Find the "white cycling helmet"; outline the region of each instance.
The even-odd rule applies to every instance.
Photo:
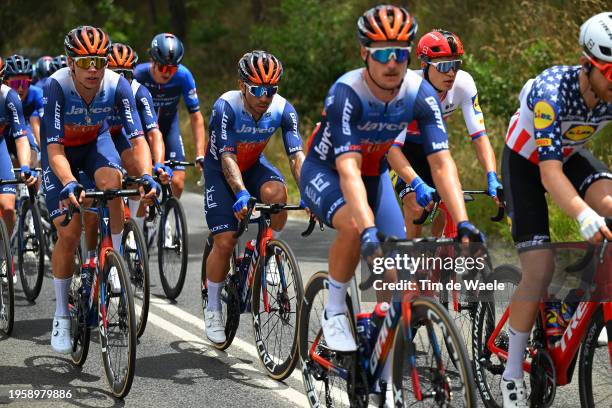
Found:
[[[612,62],[612,12],[602,12],[590,18],[581,26],[579,39],[579,43],[585,52],[603,62]]]

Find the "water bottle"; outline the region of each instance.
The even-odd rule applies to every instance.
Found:
[[[372,348],[374,346],[375,342],[381,328],[387,312],[390,306],[388,302],[382,302],[376,304],[375,308],[371,315],[371,335],[370,339]]]
[[[88,326],[91,328],[95,328],[97,325],[97,308],[94,304],[94,297],[97,284],[98,275],[95,273],[96,269],[97,260],[97,256],[89,258],[88,265],[88,282],[90,282],[89,288],[90,288],[88,299]]]
[[[91,286],[90,271],[89,266],[89,262],[85,262],[87,263],[82,264],[81,271],[81,283],[82,297],[88,301],[90,296]]]
[[[248,283],[246,280],[248,276],[249,268],[254,250],[256,242],[255,240],[251,240],[246,243],[245,251],[239,266],[238,290],[241,295],[241,298],[245,298],[246,292],[248,289]]]
[[[545,314],[545,330],[549,348],[553,348],[555,345],[561,338],[564,332],[567,323],[563,317],[562,310],[562,302],[557,299],[553,298],[545,302],[544,308]]]
[[[360,362],[364,370],[367,370],[369,366],[369,360],[368,356],[370,355],[372,342],[371,339],[371,316],[372,314],[368,312],[364,312],[357,314],[357,338],[358,342],[359,354],[362,357]]]

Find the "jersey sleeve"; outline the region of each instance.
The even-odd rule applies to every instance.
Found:
[[[415,102],[415,118],[418,123],[419,131],[422,137],[423,143],[423,148],[426,156],[443,150],[448,150],[448,137],[442,114],[440,102],[438,97],[432,86],[428,82],[423,81],[420,86]]]
[[[543,78],[537,78],[530,94],[528,98],[531,102],[529,107],[533,109],[534,138],[538,153],[539,161],[552,160],[563,161],[561,124],[559,118],[564,106],[564,102],[558,87],[548,81],[545,73]]]
[[[24,117],[23,113],[23,109],[21,101],[18,95],[14,90],[10,90],[7,95],[5,103],[9,114],[10,119],[11,133],[15,140],[28,135],[28,129]]]
[[[115,106],[122,121],[125,133],[129,139],[130,139],[144,135],[139,115],[137,112],[135,99],[130,85],[126,79],[120,76],[117,86],[115,97]]]
[[[37,90],[41,88],[39,88],[35,87],[36,91],[34,91],[33,96],[33,102],[34,108],[32,113],[31,116],[36,117],[42,117],[44,113],[43,96],[42,90]],[[31,92],[33,88],[31,86],[30,90]]]
[[[184,70],[182,75],[183,83],[182,81],[183,96],[187,109],[189,113],[194,113],[200,110],[198,97],[197,93],[195,80],[191,72],[185,67],[181,65],[181,69]]]
[[[215,133],[215,140],[220,155],[227,152],[230,153],[237,154],[237,142],[232,131],[234,123],[235,117],[234,113],[230,105],[224,99],[220,99],[214,104],[209,126],[211,134]]]
[[[146,132],[158,128],[157,117],[156,113],[153,106],[152,96],[148,90],[145,86],[141,85],[136,93],[136,104],[140,119],[143,126],[143,130]]]
[[[64,145],[64,128],[65,100],[64,95],[60,85],[55,79],[51,78],[46,83],[43,93],[45,94],[44,108],[44,112],[41,129],[41,136],[45,139],[47,144],[57,143]]]
[[[362,107],[359,99],[354,90],[350,87],[341,83],[335,84],[326,100],[326,106],[325,110],[328,129],[323,130],[330,132],[330,138],[335,157],[336,159],[343,154],[351,152],[355,152],[362,153],[362,148],[358,130],[356,127],[362,113]]]
[[[292,105],[288,102],[286,102],[282,115],[281,124],[284,144],[287,156],[302,150],[302,142],[298,127],[298,116],[296,111]]]
[[[466,72],[462,72],[465,74],[461,84],[462,88],[462,95],[463,99],[461,103],[461,108],[468,133],[472,141],[487,134],[484,121],[484,117],[478,101],[478,94],[475,82],[470,74]]]

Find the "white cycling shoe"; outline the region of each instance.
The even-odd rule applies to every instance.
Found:
[[[71,338],[71,321],[70,317],[54,317],[51,335],[51,344],[52,348],[55,352],[63,354],[67,354],[71,353],[72,349]]]
[[[326,317],[326,311],[324,310],[321,317],[321,324],[325,342],[330,349],[340,352],[353,352],[357,350],[356,342],[351,332],[350,325],[347,315],[344,313],[334,315],[330,317]]]
[[[278,266],[274,254],[269,258],[266,270],[266,276],[267,284],[273,286],[277,286],[280,282],[280,275],[278,270]]]
[[[598,337],[598,345],[601,346],[606,346],[608,343],[608,335],[606,327],[604,327],[600,333]]]
[[[205,319],[206,335],[209,340],[214,343],[220,344],[226,342],[225,327],[221,311],[206,311],[205,315]]]
[[[501,381],[500,386],[502,392],[503,400],[502,408],[528,408],[529,406],[526,393],[525,386],[523,379],[513,379],[507,380],[502,377]]]

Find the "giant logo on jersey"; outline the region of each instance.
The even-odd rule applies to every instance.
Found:
[[[581,141],[588,138],[595,133],[595,127],[588,125],[576,125],[571,127],[565,132],[563,136],[568,139],[574,141]]]
[[[537,102],[534,107],[534,125],[535,129],[543,130],[549,128],[554,122],[556,117],[554,108],[551,104],[546,101],[541,100]]]
[[[482,111],[479,104],[478,95],[474,95],[472,98],[472,102],[474,113],[477,114],[475,115],[482,114]]]

